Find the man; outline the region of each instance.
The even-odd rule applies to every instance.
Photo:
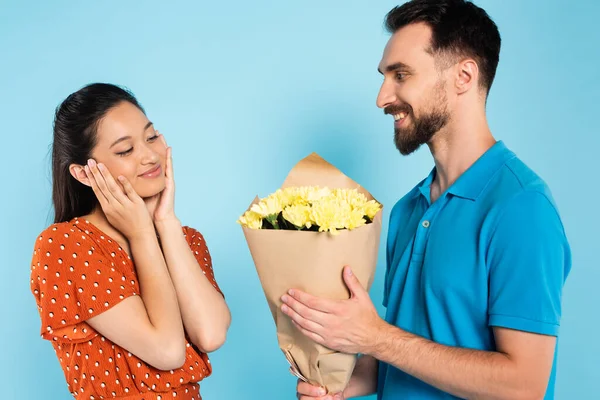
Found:
[[[553,399],[554,391],[557,341],[563,285],[571,267],[570,248],[557,210],[547,185],[491,133],[486,120],[485,105],[498,63],[501,39],[496,26],[484,10],[465,0],[413,0],[388,12],[386,23],[391,35],[378,69],[385,76],[376,104],[394,118],[395,144],[404,156],[427,144],[436,163],[430,175],[400,200],[391,211],[387,247],[387,267],[384,293],[385,321],[380,318],[367,293],[346,265],[343,276],[352,298],[341,301],[320,299],[294,289],[282,297],[282,309],[305,335],[331,349],[361,355],[347,388],[341,393],[325,394],[324,389],[298,382],[298,399],[343,399],[378,393],[378,399],[452,399],[456,398],[515,399]]]

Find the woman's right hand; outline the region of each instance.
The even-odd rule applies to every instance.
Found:
[[[85,172],[92,188],[109,223],[112,225],[130,240],[142,235],[151,234],[155,235],[155,231],[151,216],[143,200],[135,191],[128,180],[124,176],[119,176],[119,180],[123,188],[118,185],[106,167],[102,164],[97,164],[94,159],[90,159],[85,167]]]
[[[333,394],[326,394],[327,392],[323,387],[315,386],[301,380],[298,380],[297,389],[297,398],[300,400],[344,400],[343,394],[341,392]]]

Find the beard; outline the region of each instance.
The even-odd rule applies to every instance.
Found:
[[[443,82],[439,82],[434,89],[434,91],[431,109],[424,111],[418,118],[414,113],[412,108],[409,104],[404,106],[398,105],[393,105],[389,106],[384,109],[384,114],[398,114],[402,112],[406,113],[406,118],[411,115],[412,124],[408,126],[394,129],[394,142],[397,148],[402,155],[408,155],[417,150],[420,146],[429,142],[434,136],[439,131],[449,122],[450,115],[447,109],[447,101],[445,93],[443,89]]]

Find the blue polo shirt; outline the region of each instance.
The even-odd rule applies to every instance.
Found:
[[[493,330],[495,326],[547,335],[558,336],[561,311],[562,288],[571,266],[570,248],[555,204],[547,185],[500,141],[484,154],[445,192],[432,204],[430,200],[430,187],[435,175],[435,170],[396,204],[391,212],[387,244],[387,265],[384,294],[387,322],[409,332],[444,345],[491,351],[495,350]],[[378,399],[457,399],[390,365],[379,363]],[[556,370],[556,354],[545,399],[553,399]]]

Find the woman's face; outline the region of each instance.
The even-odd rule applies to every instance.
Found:
[[[161,192],[165,186],[165,177],[164,172],[166,156],[166,147],[163,143],[153,125],[142,111],[129,102],[122,102],[110,110],[100,122],[98,126],[96,144],[92,152],[93,159],[98,163],[104,164],[115,179],[120,175],[127,178],[139,196],[145,198],[153,196]]]

